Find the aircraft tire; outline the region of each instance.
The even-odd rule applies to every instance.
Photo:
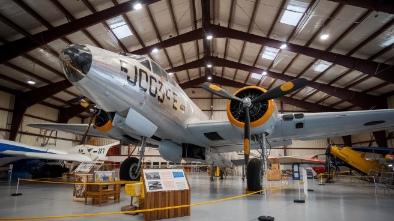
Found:
[[[140,160],[134,157],[129,157],[123,161],[120,167],[120,172],[119,170],[120,178],[121,180],[138,181],[140,180],[140,176],[136,177],[133,178],[130,173],[130,171],[136,172],[135,170],[137,167],[139,161]]]
[[[246,173],[247,179],[247,185],[248,191],[257,191],[262,190],[261,179],[261,166],[262,164],[260,159],[254,158],[255,159],[251,159],[248,163],[247,170],[247,175]]]

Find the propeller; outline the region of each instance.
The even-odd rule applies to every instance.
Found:
[[[242,99],[232,95],[223,89],[213,84],[206,82],[202,84],[202,88],[220,97],[235,101],[241,102],[244,110],[245,115],[244,124],[244,156],[246,166],[248,163],[250,152],[251,129],[250,127],[250,109],[253,105],[253,104],[272,99],[280,97],[295,91],[305,86],[309,82],[303,78],[299,78],[285,83],[266,92],[252,100],[248,97],[245,97]]]
[[[87,127],[86,128],[82,138],[80,142],[80,146],[84,144],[89,130],[94,118],[98,116],[99,115],[101,110],[99,108],[97,105],[93,104],[90,103],[85,100],[84,101],[85,96],[80,96],[82,97],[77,97],[70,100],[68,101],[74,104],[78,104],[85,108],[89,108],[89,110],[92,114]]]

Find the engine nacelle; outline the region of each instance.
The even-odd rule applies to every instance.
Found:
[[[165,160],[170,161],[174,163],[180,163],[182,159],[182,146],[179,145],[169,140],[162,140],[159,144],[159,145],[158,149],[160,154]]]
[[[251,130],[251,134],[260,134],[266,132],[269,134],[273,133],[274,128],[277,116],[277,109],[274,102],[271,98],[271,100],[254,103],[252,105],[250,108]],[[227,106],[227,110],[226,110],[229,121],[241,132],[243,132],[245,115],[243,106],[242,102],[235,101],[233,100],[229,100]],[[262,94],[266,92],[266,90],[262,88],[255,86],[249,86],[242,88],[235,92],[234,95],[240,98],[248,97],[252,100]]]
[[[99,114],[94,117],[93,122],[94,128],[100,131],[101,132],[107,132],[113,128],[113,127],[112,123],[111,118],[108,113],[103,110],[98,110],[100,111]],[[113,117],[112,118],[113,120]]]

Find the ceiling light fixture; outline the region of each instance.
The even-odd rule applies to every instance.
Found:
[[[208,76],[207,79],[210,80],[213,78],[210,76]]]
[[[267,75],[267,71],[263,71],[262,74],[263,75]]]
[[[152,51],[152,53],[157,53],[158,51],[157,47],[156,49],[155,47]]]
[[[207,67],[210,68],[213,66],[211,64],[207,64]]]
[[[37,83],[33,80],[31,79],[26,82],[31,85],[35,85]]]
[[[283,43],[280,47],[280,49],[285,49],[287,46],[287,44]]]
[[[206,38],[209,40],[210,40],[214,37],[212,35],[208,35]]]
[[[142,8],[142,5],[138,3],[136,4],[135,4],[133,8],[136,10],[138,10]]]
[[[324,33],[326,34],[322,34],[320,38],[323,40],[324,40],[328,39],[329,35],[330,34]]]

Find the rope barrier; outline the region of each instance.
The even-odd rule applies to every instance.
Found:
[[[0,218],[0,220],[8,221],[13,220],[29,220],[52,219],[75,218],[85,217],[89,217],[102,216],[112,215],[127,214],[132,212],[135,213],[140,213],[156,211],[172,209],[176,209],[188,207],[205,205],[215,203],[236,199],[264,192],[262,189],[258,191],[251,192],[244,194],[240,195],[226,198],[204,202],[189,204],[191,205],[184,205],[167,207],[147,209],[143,209],[130,211],[110,212],[106,212],[91,214],[74,214],[70,215],[48,216],[44,216],[26,217],[4,218]],[[299,182],[292,185],[287,186],[279,188],[270,188],[266,190],[272,191],[286,189],[293,187],[297,185],[304,184],[304,182]],[[50,181],[39,181],[33,180],[33,182],[42,182],[47,183]],[[79,184],[87,184],[89,183],[73,182]],[[56,184],[65,183],[67,182],[55,182]],[[33,179],[20,179],[30,181]],[[70,182],[66,184],[72,184]],[[90,183],[93,184],[95,183]]]

